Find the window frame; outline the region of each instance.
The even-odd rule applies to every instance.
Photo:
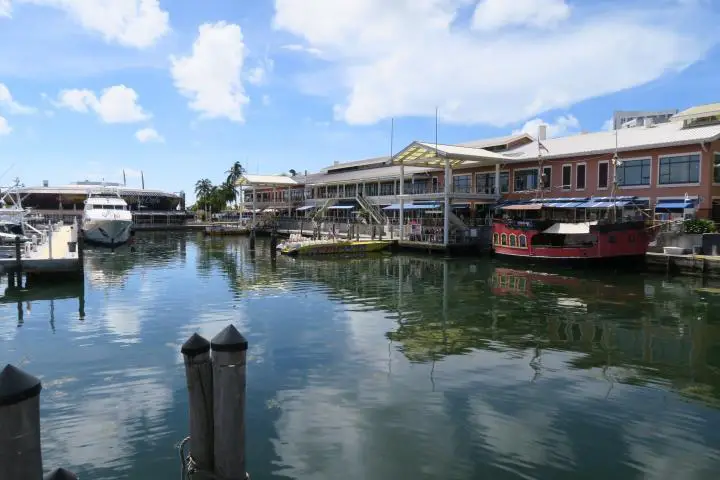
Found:
[[[658,155],[658,164],[656,176],[656,186],[659,188],[688,187],[701,185],[702,181],[702,169],[703,159],[702,152],[683,152],[685,153],[670,154]],[[698,182],[662,184],[660,182],[661,161],[665,158],[681,157],[686,156],[688,157],[695,155],[699,156],[698,164]]]
[[[548,179],[548,185],[543,185],[543,190],[551,190],[552,188],[552,171],[553,169],[552,165],[547,165],[542,167],[542,173],[543,175],[545,170],[549,170]]]
[[[575,164],[575,191],[585,191],[587,188],[587,162],[579,162]],[[578,189],[578,174],[580,166],[583,166],[583,187]]]
[[[562,173],[561,178],[561,189],[564,191],[568,191],[572,190],[573,180],[573,165],[571,164],[563,164],[561,169]],[[565,178],[564,174],[566,167],[570,169],[570,182],[567,186],[565,183]]]
[[[478,185],[479,185],[478,180],[479,175],[489,175],[494,181],[495,175],[495,171],[493,170],[491,171],[485,171],[475,172],[474,177],[474,193],[479,194],[484,194],[481,192],[477,191]],[[509,188],[510,184],[509,179],[510,169],[503,169],[499,171],[500,175],[499,176],[501,180],[503,174],[508,174],[508,191],[504,192],[500,191],[499,194],[505,193],[509,193]],[[496,195],[499,193],[497,192],[493,193],[488,194],[490,195]]]
[[[609,169],[610,160],[603,160],[598,162],[597,167],[597,190],[608,190],[610,186],[611,182],[610,167]],[[604,164],[607,165],[606,182],[606,186],[604,187],[600,186],[600,178],[601,180],[600,171],[600,166]]]
[[[720,181],[715,181],[715,172],[716,168],[720,171],[720,164],[716,167],[715,160],[717,159],[720,160],[720,151],[714,151],[712,160],[713,162],[713,166],[712,185],[715,186],[720,186]]]
[[[464,194],[473,193],[474,183],[474,176],[471,171],[468,173],[464,173],[452,174],[452,193],[460,193]],[[456,177],[469,177],[469,183],[467,192],[455,192],[456,186]]]
[[[618,189],[647,189],[652,187],[653,171],[653,156],[641,156],[643,157],[623,158],[618,159],[624,163],[628,162],[644,160],[649,160],[649,167],[648,184],[628,185],[620,185],[618,182]],[[615,169],[615,178],[618,178],[617,171],[617,166]]]
[[[539,167],[526,167],[522,168],[518,168],[513,170],[513,176],[512,174],[513,179],[512,184],[514,193],[518,193],[529,192],[535,191],[538,187],[537,183],[534,188],[522,190],[518,190],[515,188],[517,184],[516,181],[516,177],[518,172],[535,171],[536,182],[539,184],[540,171]]]

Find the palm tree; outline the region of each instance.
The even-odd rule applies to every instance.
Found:
[[[239,179],[243,176],[245,172],[244,168],[239,161],[236,161],[226,173],[227,174],[226,183],[231,186],[234,192],[233,198],[237,210],[237,197],[238,197],[236,184]]]

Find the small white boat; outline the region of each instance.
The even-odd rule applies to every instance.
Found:
[[[115,247],[125,243],[130,239],[132,223],[132,214],[128,209],[128,205],[121,197],[118,191],[107,189],[90,193],[85,203],[81,229],[86,241],[109,247]]]

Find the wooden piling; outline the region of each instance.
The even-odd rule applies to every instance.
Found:
[[[271,233],[270,243],[270,247],[271,251],[270,252],[271,258],[275,258],[277,253],[277,232],[273,229]]]
[[[15,269],[17,277],[17,283],[19,288],[22,288],[23,284],[23,277],[22,254],[22,246],[20,236],[15,236],[15,248],[16,264]]]
[[[82,232],[78,232],[77,239],[77,247],[79,264],[80,272],[84,272],[84,246],[85,248],[84,239],[84,235]]]
[[[212,365],[210,355],[210,342],[195,332],[180,348],[184,358],[185,370],[189,399],[190,449],[191,456],[200,469],[209,472],[213,472],[213,397]]]
[[[213,388],[214,444],[214,474],[226,480],[246,480],[245,439],[245,405],[246,383],[246,357],[248,342],[233,325],[229,325],[211,340],[212,356]]]
[[[250,232],[249,242],[250,244],[250,250],[254,251],[255,249],[255,239],[256,241],[255,234],[255,228],[253,227]]]
[[[63,468],[58,468],[49,473],[43,477],[43,480],[78,480],[78,476],[72,472],[69,471]]]
[[[26,373],[9,363],[0,373],[0,479],[7,480],[24,480],[41,479],[43,475],[40,429],[40,410],[39,395],[42,388],[40,380],[33,376]]]

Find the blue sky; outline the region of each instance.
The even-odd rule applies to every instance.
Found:
[[[533,134],[540,120],[549,124],[551,135],[603,129],[613,110],[681,108],[718,101],[717,86],[720,75],[719,29],[720,2],[707,0],[399,0],[207,0],[203,2],[156,0],[0,0],[0,163],[1,185],[18,176],[25,185],[66,183],[87,178],[121,182],[124,168],[130,185],[140,185],[139,172],[144,171],[146,187],[191,192],[196,179],[207,177],[216,182],[236,159],[252,173],[277,173],[291,169],[312,171],[334,162],[387,154],[390,148],[390,118],[395,118],[395,150],[415,139],[433,139],[435,105],[440,109],[439,141],[449,143],[502,135],[525,128]]]

